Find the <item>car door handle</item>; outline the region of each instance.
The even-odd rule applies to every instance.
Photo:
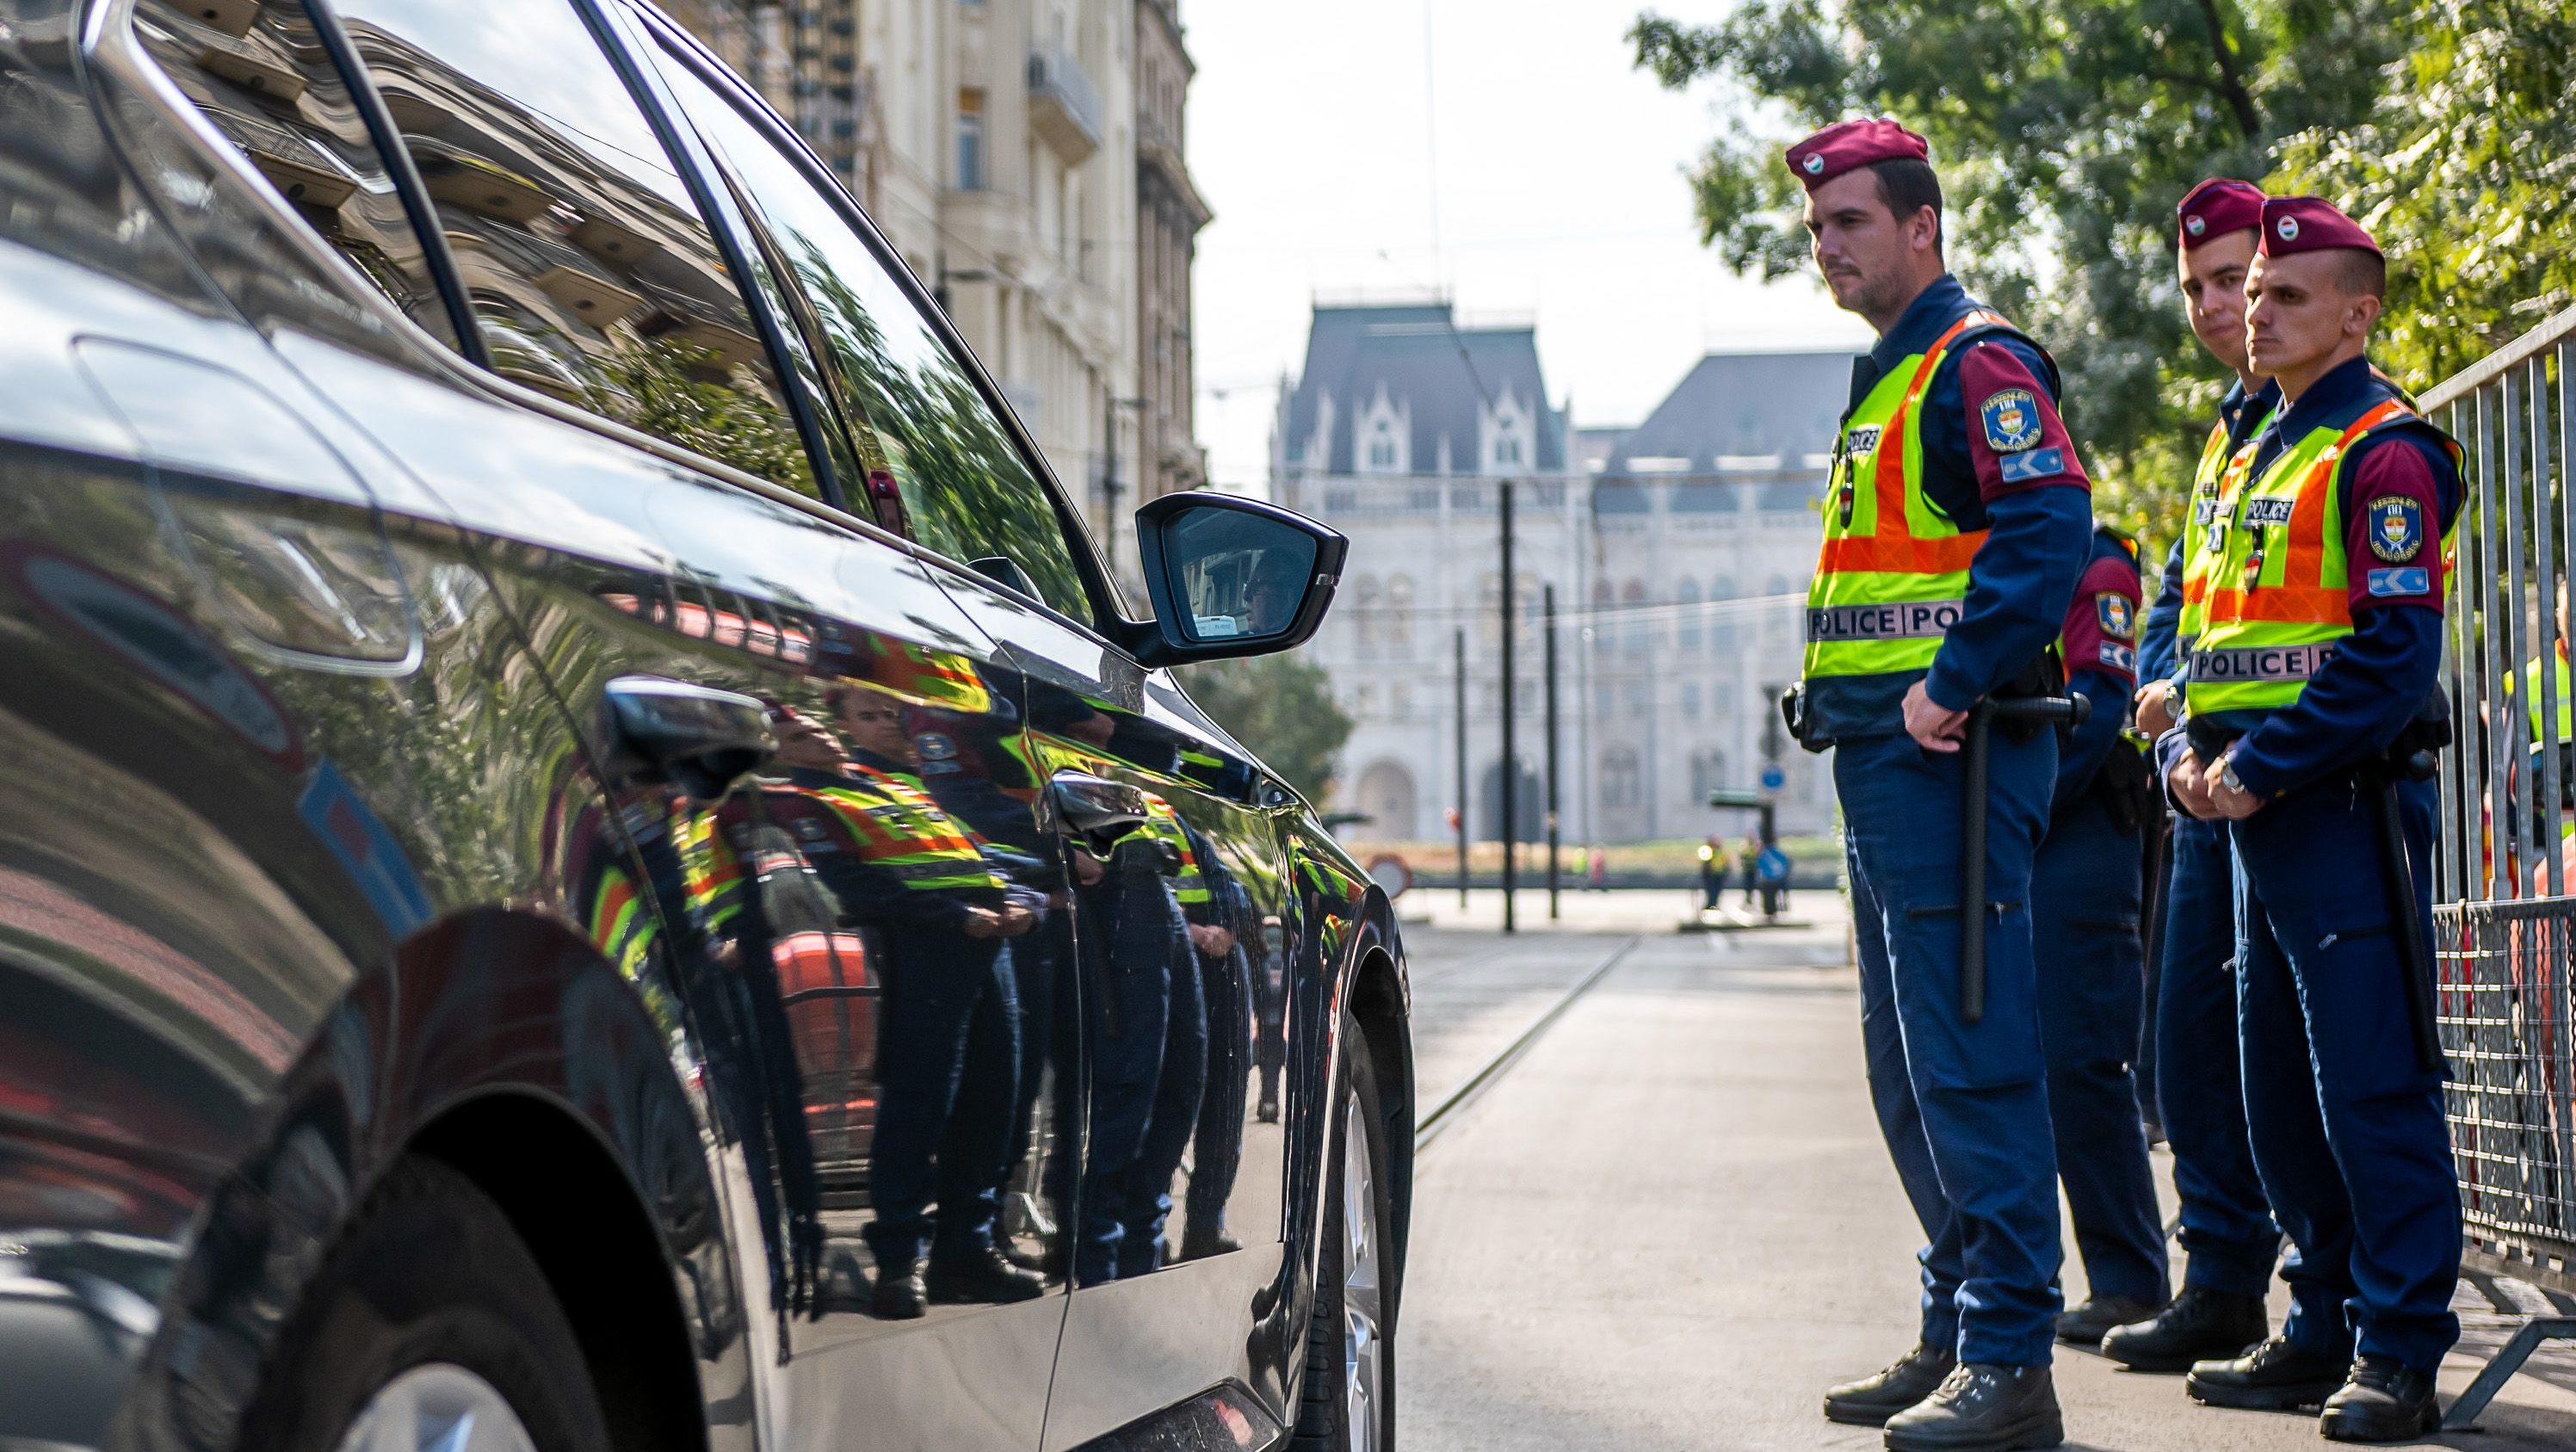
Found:
[[[714,802],[740,777],[766,763],[778,748],[765,705],[754,697],[665,678],[637,675],[614,678],[606,685],[604,736],[608,774],[616,783],[668,784],[699,802]]]
[[[1144,826],[1150,818],[1143,790],[1124,783],[1070,770],[1057,772],[1050,780],[1047,800],[1050,804],[1053,830],[1079,835],[1096,856],[1109,857],[1117,840]]]

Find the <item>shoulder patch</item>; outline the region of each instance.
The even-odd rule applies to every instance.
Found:
[[[1987,443],[1997,453],[2014,453],[2034,448],[2042,438],[2041,414],[2035,396],[2025,388],[2006,388],[1989,395],[1980,406],[1980,417]]]
[[[2103,592],[2096,595],[2097,623],[2102,634],[2108,639],[2129,642],[2135,639],[2135,620],[2133,604],[2127,596],[2114,592]]]
[[[2423,508],[2420,500],[2404,495],[2389,495],[2372,500],[2365,506],[2368,525],[2367,537],[2371,551],[2378,559],[2392,563],[2403,563],[2414,560],[2421,552],[2425,539]]]
[[[2423,567],[2371,569],[2366,575],[2366,592],[2373,597],[2411,597],[2431,594],[2431,571]]]
[[[2051,448],[1999,454],[1998,464],[2000,477],[2005,483],[2021,483],[2058,476],[2067,472],[2064,449]]]

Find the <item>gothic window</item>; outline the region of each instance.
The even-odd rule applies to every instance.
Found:
[[[1379,589],[1377,579],[1371,575],[1360,575],[1352,584],[1352,616],[1358,644],[1367,648],[1378,644],[1383,634],[1379,608]]]
[[[1412,614],[1414,603],[1414,584],[1408,575],[1398,574],[1387,579],[1385,590],[1385,608],[1381,637],[1388,644],[1401,648],[1410,646],[1412,636]]]
[[[1697,683],[1684,683],[1681,692],[1681,714],[1687,719],[1697,719],[1701,711],[1701,689]]]
[[[1650,627],[1644,613],[1646,591],[1642,581],[1631,578],[1622,588],[1621,597],[1623,621],[1622,637],[1625,654],[1632,660],[1643,659],[1649,647]]]
[[[1702,635],[1699,585],[1695,579],[1684,577],[1676,587],[1677,615],[1676,646],[1684,653],[1696,652],[1700,647]]]

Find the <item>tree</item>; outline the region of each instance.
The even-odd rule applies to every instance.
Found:
[[[2567,203],[2576,187],[2576,112],[2567,101],[2576,84],[2576,4],[2566,0],[2431,0],[2415,8],[2411,51],[2391,69],[2388,84],[2364,121],[2344,131],[2320,129],[2289,138],[2283,149],[2286,185],[2333,196],[2373,231],[2390,260],[2391,292],[2376,354],[2383,366],[2420,385],[2449,375],[2576,300],[2576,233]]]
[[[2180,308],[2173,255],[2173,206],[2194,181],[2213,174],[2266,178],[2284,136],[2345,133],[2370,115],[2406,37],[2399,24],[2410,0],[2100,0],[2004,6],[1986,0],[1751,0],[1718,24],[1693,27],[1645,13],[1630,31],[1639,64],[1673,89],[1713,78],[1780,126],[1759,130],[1740,121],[1711,145],[1691,176],[1704,235],[1733,269],[1777,278],[1807,265],[1795,184],[1774,143],[1857,113],[1887,111],[1927,136],[1947,189],[1952,260],[1970,284],[2050,346],[2065,375],[2066,412],[2097,481],[2098,512],[2129,527],[2165,533],[2224,377],[2190,338]]]
[[[1333,698],[1327,671],[1291,652],[1252,658],[1211,662],[1183,668],[1180,675],[1191,698],[1213,719],[1311,801],[1322,801],[1333,779],[1339,753],[1351,734],[1353,721]]]

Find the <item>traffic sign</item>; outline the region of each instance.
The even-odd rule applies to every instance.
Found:
[[[1769,791],[1780,791],[1785,785],[1785,772],[1778,764],[1766,764],[1761,771],[1759,779],[1762,789]]]

